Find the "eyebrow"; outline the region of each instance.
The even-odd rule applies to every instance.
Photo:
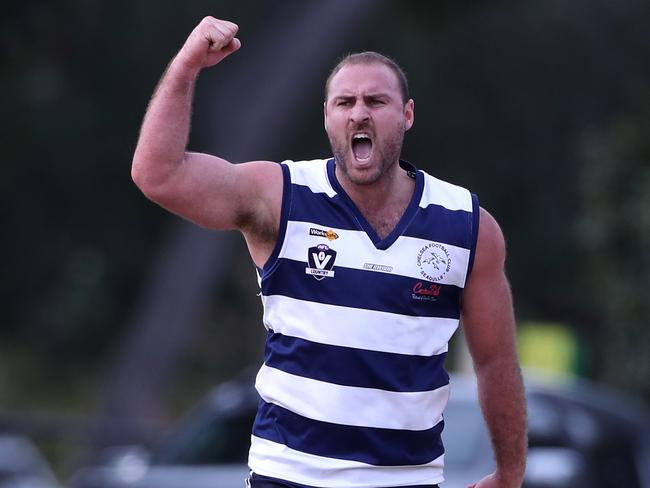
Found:
[[[379,92],[375,93],[370,93],[363,96],[364,99],[391,99],[391,98],[390,94],[382,92]]]
[[[391,99],[390,93],[382,92],[375,92],[373,93],[363,94],[362,97],[364,100],[385,99]],[[336,95],[331,98],[333,101],[342,100],[349,100],[356,99],[358,95],[350,94],[342,94],[340,95]]]

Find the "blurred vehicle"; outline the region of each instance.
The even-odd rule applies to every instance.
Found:
[[[48,464],[36,447],[28,438],[16,434],[0,433],[0,488],[58,488],[59,486]]]
[[[529,455],[524,488],[650,488],[650,416],[644,408],[612,392],[576,379],[550,383],[527,378],[527,395],[529,415]],[[259,399],[253,387],[253,373],[247,372],[240,377],[217,387],[150,453],[140,448],[131,448],[114,451],[104,466],[83,468],[70,481],[73,488],[215,488],[242,488],[248,472],[246,462],[252,424]],[[464,488],[494,469],[491,445],[477,401],[476,386],[474,377],[454,375],[451,381],[452,391],[445,417],[445,481],[440,488]]]

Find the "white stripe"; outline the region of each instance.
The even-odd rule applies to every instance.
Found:
[[[444,455],[426,464],[414,466],[375,466],[360,462],[322,457],[294,450],[286,446],[251,435],[251,448],[249,456],[249,465],[255,473],[306,485],[319,486],[326,488],[375,488],[379,486],[400,486],[430,484],[436,484],[444,481],[443,473]]]
[[[290,171],[292,183],[309,187],[312,192],[317,193],[324,193],[331,198],[335,196],[336,192],[333,188],[328,178],[326,160],[297,161],[297,162],[288,160],[282,162],[288,166]]]
[[[393,269],[390,273],[421,280],[428,280],[427,276],[434,277],[443,276],[436,282],[464,287],[470,253],[468,249],[424,239],[401,236],[386,250],[377,249],[364,231],[332,229],[339,237],[333,241],[329,241],[319,236],[310,236],[310,229],[315,227],[322,230],[323,226],[308,222],[288,221],[283,247],[279,256],[297,261],[307,262],[309,248],[318,244],[326,244],[337,252],[334,266],[363,270],[366,263],[387,266]],[[424,262],[431,256],[431,249],[446,262],[433,264]],[[314,279],[306,275],[305,278]],[[420,265],[417,264],[420,256]]]
[[[296,337],[318,343],[383,352],[424,356],[430,356],[447,352],[448,342],[458,326],[459,321],[455,319],[417,317],[310,302],[278,295],[264,296],[264,326],[284,335]]]
[[[425,184],[422,197],[418,205],[423,208],[431,204],[440,205],[450,210],[463,210],[469,212],[473,211],[472,199],[469,191],[462,187],[439,179],[424,172]],[[290,168],[291,181],[296,184],[307,186],[315,193],[326,193],[330,198],[337,194],[332,186],[327,174],[327,158],[305,161],[297,161],[287,160],[282,162]]]
[[[440,205],[450,210],[463,210],[471,213],[473,209],[471,195],[469,191],[461,187],[438,179],[425,173],[425,185],[422,197],[419,206],[424,208],[430,204]]]
[[[442,418],[442,413],[449,397],[449,385],[425,392],[394,392],[370,388],[364,388],[336,385],[291,374],[263,365],[257,375],[256,388],[264,401],[278,405],[302,416],[316,420],[344,425],[413,430],[424,430],[434,427]]]

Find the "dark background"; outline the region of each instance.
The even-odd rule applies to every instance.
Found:
[[[508,266],[519,322],[560,322],[576,337],[581,353],[576,372],[650,402],[650,28],[650,3],[644,0],[406,1],[377,0],[194,2],[66,0],[57,2],[31,1],[6,4],[0,23],[2,171],[0,179],[3,266],[0,283],[0,412],[3,429],[23,430],[38,440],[64,477],[102,445],[150,441],[213,384],[231,376],[248,364],[260,362],[263,337],[254,268],[239,235],[198,230],[146,201],[130,180],[130,162],[147,101],[168,62],[204,14],[238,22],[243,49],[200,77],[189,148],[218,154],[233,161],[319,158],[330,155],[322,124],[323,81],[340,56],[350,51],[373,49],[394,57],[405,68],[416,104],[416,124],[406,137],[403,156],[421,168],[473,190],[502,226],[510,248]]]

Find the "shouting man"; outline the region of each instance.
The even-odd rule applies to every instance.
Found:
[[[511,293],[504,271],[505,245],[500,228],[469,191],[430,176],[399,158],[405,133],[414,124],[414,106],[403,71],[392,60],[372,51],[348,55],[333,69],[325,85],[324,121],[334,157],[309,161],[256,161],[235,165],[215,156],[186,151],[193,95],[197,75],[239,49],[238,25],[208,16],[195,28],[170,64],[148,107],[133,160],[132,179],[151,200],[199,225],[213,229],[236,229],[242,232],[258,272],[267,334],[266,355],[255,384],[262,400],[253,426],[248,485],[254,488],[287,487],[377,488],[382,487],[434,487],[444,480],[443,413],[449,394],[449,378],[443,366],[450,338],[462,320],[478,380],[480,402],[494,446],[497,470],[470,486],[477,488],[514,488],[522,485],[526,450],[526,407],[516,351]]]

